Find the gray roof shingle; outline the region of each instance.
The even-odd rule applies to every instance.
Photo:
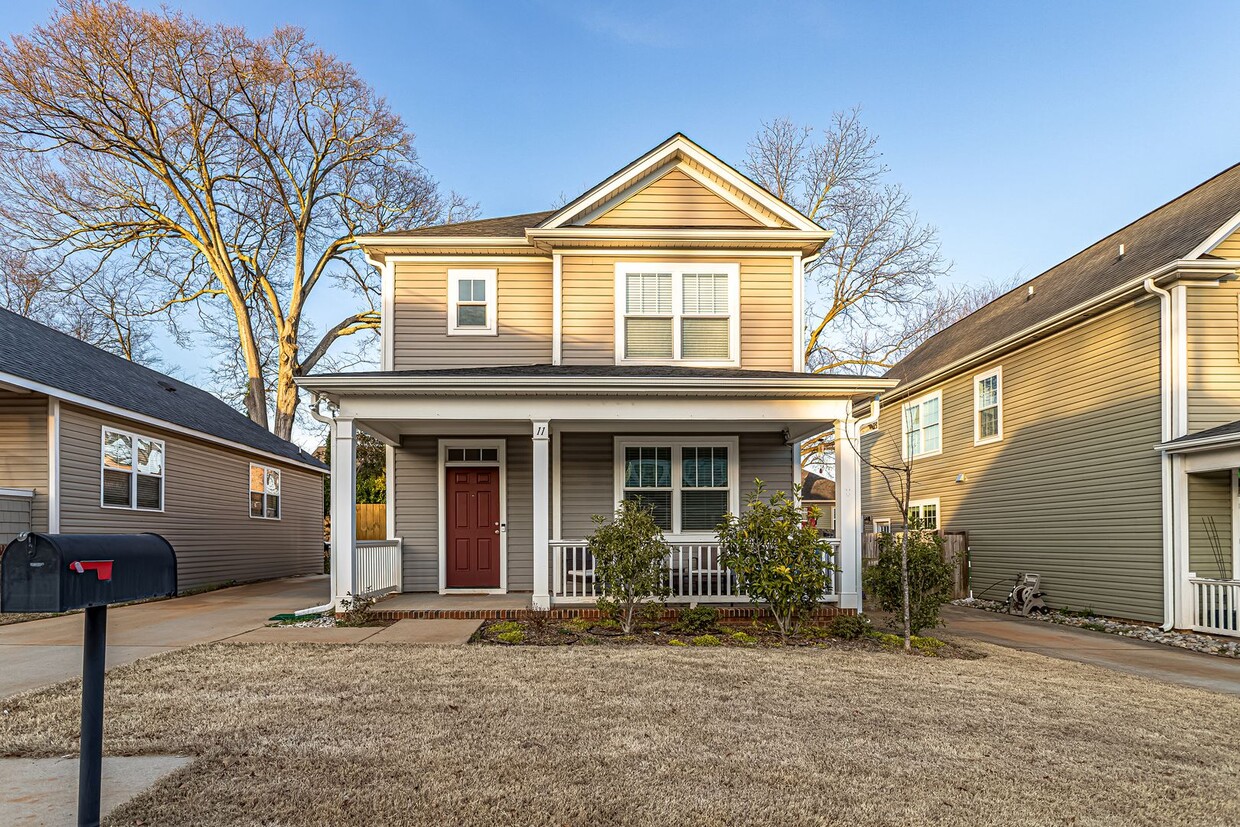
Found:
[[[906,382],[914,381],[1104,293],[1162,265],[1186,256],[1240,211],[1240,163],[1152,211],[1009,292],[933,336],[888,371],[886,376]],[[1126,247],[1124,257],[1119,257],[1119,245]],[[1034,296],[1026,298],[1029,286],[1034,288]]]
[[[395,238],[427,236],[434,237],[524,237],[526,229],[536,227],[543,221],[553,215],[555,211],[538,212],[423,227],[413,229],[389,231],[373,234],[378,237],[387,236]]]
[[[1233,436],[1240,439],[1240,420],[1193,433],[1185,435],[1172,440],[1165,444],[1173,446],[1180,444],[1194,442],[1201,440]]]
[[[0,309],[0,371],[36,383],[292,460],[324,468],[323,464],[297,446],[274,435],[213,395],[191,385],[115,355],[4,309]]]

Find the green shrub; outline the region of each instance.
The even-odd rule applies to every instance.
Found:
[[[520,631],[521,625],[513,621],[500,621],[490,625],[488,631],[498,636],[504,634],[516,631]]]
[[[378,599],[373,597],[362,597],[356,596],[348,592],[345,597],[340,600],[338,608],[337,621],[337,626],[358,627],[368,625],[374,619],[370,611]]]
[[[626,635],[633,632],[635,618],[640,618],[639,609],[668,595],[668,586],[665,569],[668,547],[650,509],[636,502],[626,500],[621,503],[609,524],[600,514],[593,517],[596,528],[588,541],[589,551],[594,561],[596,587],[601,595],[598,602],[600,609],[614,613]]]
[[[697,606],[680,610],[676,621],[672,628],[678,632],[688,634],[701,634],[711,632],[717,629],[719,614],[716,608],[708,606]]]
[[[912,648],[921,654],[931,656],[938,656],[939,652],[946,644],[942,641],[932,637],[914,637],[911,641]]]
[[[668,641],[668,645],[675,646],[679,646],[683,647],[688,645],[684,641],[674,638],[673,638]]]
[[[587,618],[579,617],[575,617],[563,623],[565,627],[574,632],[588,632],[595,623]]]
[[[826,631],[830,636],[846,640],[856,640],[871,634],[873,630],[869,618],[863,615],[841,615],[832,617],[826,627]]]
[[[519,644],[525,642],[525,633],[518,628],[498,634],[497,639],[506,644]]]
[[[950,601],[952,593],[952,567],[943,559],[942,538],[932,532],[908,531],[909,611],[911,632],[914,636],[924,629],[938,625],[940,607]],[[903,535],[879,534],[879,559],[863,574],[866,593],[876,601],[881,609],[895,613],[898,619],[903,613],[903,593],[901,579],[901,544]]]
[[[722,641],[714,635],[710,634],[704,634],[690,639],[693,646],[718,646],[722,645]]]
[[[762,499],[765,489],[759,479],[754,490],[749,496],[745,512],[740,516],[728,514],[718,528],[723,563],[736,573],[739,589],[747,593],[752,601],[769,604],[782,638],[795,634],[805,616],[817,606],[828,584],[830,545],[806,519],[800,507],[784,492],[777,492],[767,500]]]
[[[757,644],[757,638],[743,631],[737,631],[730,634],[730,637],[732,641],[739,644],[749,646]]]

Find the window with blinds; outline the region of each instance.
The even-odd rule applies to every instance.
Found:
[[[622,500],[638,502],[650,509],[658,526],[670,534],[712,534],[727,513],[737,507],[736,473],[731,463],[735,462],[736,448],[735,438],[717,438],[719,442],[632,441],[618,444],[617,457]]]
[[[101,462],[101,505],[105,507],[160,511],[164,506],[164,465],[165,445],[163,441],[109,428],[103,428]]]
[[[700,361],[735,364],[738,330],[736,307],[739,274],[736,265],[658,265],[634,266],[617,265],[618,307],[623,315],[616,332],[622,340],[618,349],[624,360]]]

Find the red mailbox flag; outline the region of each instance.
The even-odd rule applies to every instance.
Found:
[[[69,568],[76,573],[84,573],[89,570],[94,570],[99,581],[110,581],[112,578],[112,572],[113,560],[105,561],[75,561],[69,564]]]

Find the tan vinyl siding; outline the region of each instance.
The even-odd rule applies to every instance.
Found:
[[[544,261],[473,261],[457,263],[438,261],[397,260],[394,266],[394,286],[393,353],[395,369],[426,369],[514,364],[537,364],[551,362],[552,312],[552,262],[548,258]],[[498,335],[448,335],[448,273],[449,269],[495,269],[497,273],[497,313]]]
[[[1189,418],[1189,434],[1240,419],[1240,304],[1240,282],[1233,280],[1217,286],[1188,286],[1187,291],[1186,310],[1188,330],[1187,351]]]
[[[793,304],[792,261],[790,257],[739,258],[740,278],[740,355],[742,368],[766,370],[793,370]],[[616,360],[615,343],[615,256],[564,256],[562,263],[563,328],[563,363],[567,365],[614,364]],[[727,261],[726,257],[699,258],[670,256],[624,257],[623,262],[675,263],[687,262],[718,263]]]
[[[0,549],[22,533],[32,531],[33,527],[31,521],[31,498],[23,496],[11,496],[0,494]]]
[[[1236,259],[1240,258],[1240,232],[1236,232],[1226,238],[1210,251],[1209,256],[1225,259]]]
[[[163,535],[177,552],[179,588],[321,572],[323,556],[323,475],[115,417],[101,417],[87,410],[61,405],[61,530],[66,533],[125,533],[150,531]],[[166,441],[164,512],[103,508],[100,503],[102,427],[108,425]],[[249,515],[249,468],[251,461],[281,468],[281,520],[250,519]]]
[[[31,529],[45,532],[48,528],[48,485],[49,479],[48,456],[48,429],[49,401],[45,396],[0,391],[0,486],[34,490],[35,496],[28,506]],[[13,539],[0,536],[0,543]]]
[[[1091,609],[1103,614],[1153,621],[1162,620],[1161,470],[1155,446],[1160,440],[1159,357],[1159,306],[1147,299],[1085,323],[946,381],[942,387],[942,454],[913,461],[913,499],[941,498],[940,526],[948,530],[968,530],[972,557],[971,584],[975,596],[1002,600],[1017,572],[1037,572],[1053,606]],[[996,365],[1003,366],[1003,440],[974,447],[972,377]],[[879,434],[866,436],[867,451],[880,461],[889,461],[899,453],[901,405],[883,406]],[[900,517],[879,476],[863,464],[863,513],[899,524]]]
[[[578,540],[587,537],[593,530],[592,515],[610,516],[615,510],[615,435],[604,433],[565,432],[561,436],[561,539]],[[754,490],[754,479],[762,479],[768,494],[779,490],[790,492],[793,479],[791,447],[785,444],[781,433],[741,433],[739,437],[739,465],[740,501],[742,509],[748,495]],[[686,434],[684,438],[709,438],[709,434]],[[662,434],[649,434],[653,438],[677,438]],[[624,436],[642,436],[637,433]]]
[[[595,226],[652,227],[738,227],[757,228],[763,225],[678,169],[674,169],[589,223]]]
[[[1189,569],[1199,577],[1227,579],[1231,577],[1232,541],[1232,494],[1231,477],[1233,472],[1220,471],[1204,474],[1188,474],[1189,550]]]
[[[392,497],[396,535],[402,538],[403,558],[403,590],[407,592],[434,592],[439,590],[440,552],[440,506],[438,438],[427,436],[405,436],[393,455],[394,463]],[[533,586],[532,519],[532,441],[528,438],[507,438],[506,443],[505,488],[506,492],[508,587],[509,591],[531,591]],[[461,439],[478,439],[474,436]]]

